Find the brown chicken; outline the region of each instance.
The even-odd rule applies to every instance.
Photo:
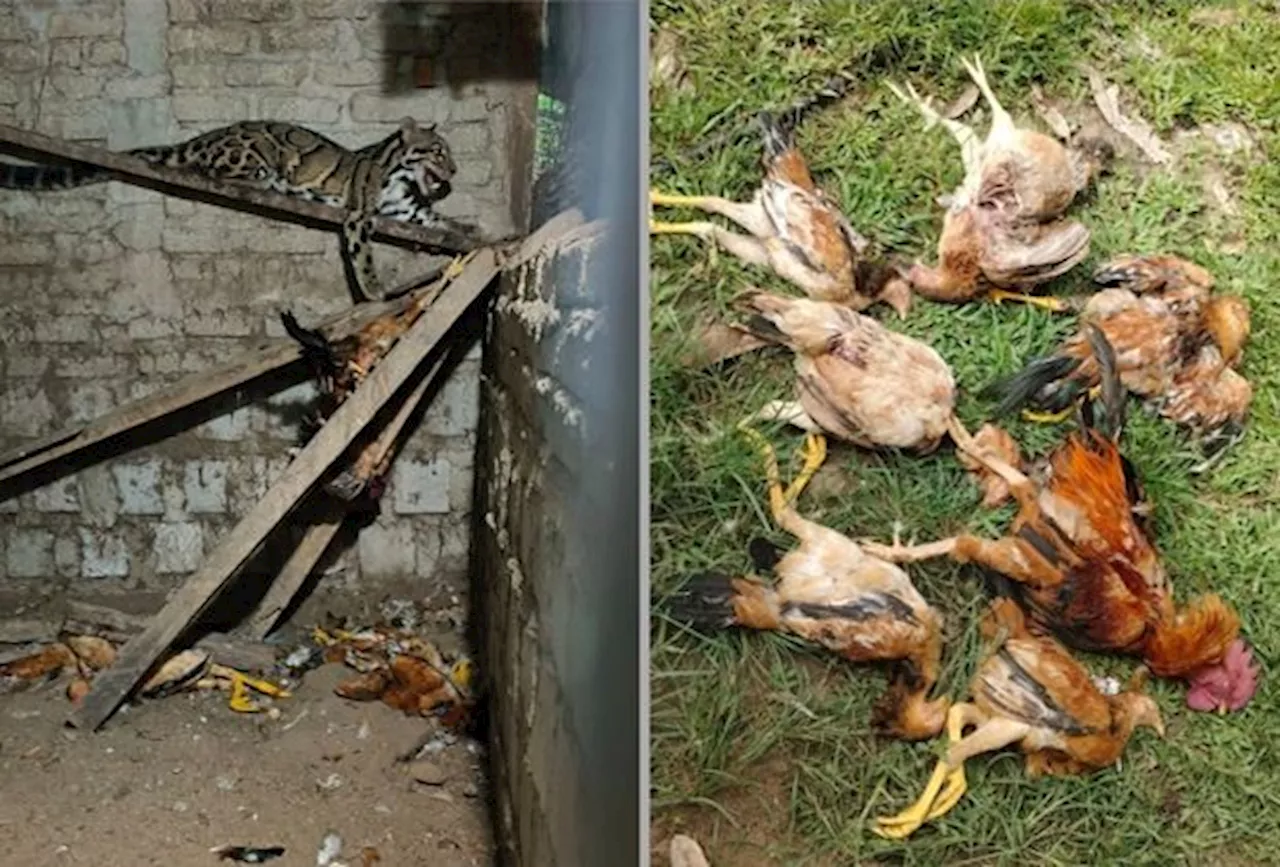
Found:
[[[1031,420],[1052,422],[1067,417],[1074,402],[1099,383],[1099,367],[1084,329],[1093,326],[1101,329],[1115,352],[1121,382],[1129,391],[1152,402],[1161,415],[1187,427],[1217,448],[1239,437],[1252,399],[1252,387],[1236,370],[1250,331],[1249,307],[1240,296],[1212,295],[1213,277],[1201,267],[1173,256],[1122,257],[1106,264],[1095,273],[1094,281],[1105,288],[1088,299],[1082,314],[1083,329],[1068,339],[1054,355],[1032,360],[1020,373],[987,387],[986,394],[999,399],[997,417],[1030,406],[1039,411],[1026,414]]]
[[[330,341],[318,331],[302,327],[289,310],[281,312],[281,320],[287,334],[302,346],[303,357],[311,364],[320,385],[321,403],[318,414],[320,423],[332,415],[401,337],[434,302],[437,292],[426,292],[405,308],[373,319],[353,335],[337,341]],[[326,484],[326,491],[344,500],[353,500],[362,494],[378,495],[384,486],[384,477],[394,455],[374,438],[349,466]],[[456,258],[446,269],[440,279],[445,282],[455,278],[470,258],[470,254]]]
[[[1018,745],[1025,755],[1026,772],[1032,778],[1042,775],[1079,775],[1106,768],[1120,759],[1136,727],[1147,726],[1163,738],[1164,724],[1157,704],[1141,692],[1146,673],[1140,669],[1126,689],[1114,695],[1103,695],[1084,666],[1053,638],[1031,634],[1021,610],[1009,599],[994,600],[982,626],[983,635],[992,646],[970,685],[971,701],[952,705],[947,720],[949,747],[918,801],[900,814],[876,820],[875,831],[881,836],[897,839],[907,837],[925,823],[950,812],[967,789],[963,762],[980,754]]]
[[[1077,221],[1060,219],[1079,191],[1083,190],[1109,157],[1107,144],[1090,140],[1074,153],[1047,135],[1017,127],[990,87],[978,57],[962,62],[991,110],[991,125],[987,138],[981,141],[970,126],[942,116],[910,86],[888,85],[901,100],[919,110],[925,118],[927,129],[941,123],[960,144],[965,173],[961,187],[938,201],[948,209],[938,247],[939,265],[933,269],[917,262],[907,275],[916,292],[940,301],[965,301],[982,294],[994,301],[1015,300],[1057,311],[1067,308],[1055,299],[1011,293],[1010,289],[1028,289],[1061,275],[1088,256],[1090,232]]]
[[[749,203],[740,203],[714,196],[680,196],[651,191],[651,205],[695,208],[726,217],[746,230],[750,235],[737,234],[708,221],[677,223],[650,221],[650,231],[655,234],[692,234],[719,246],[746,263],[769,268],[804,291],[812,299],[841,303],[860,311],[882,300],[903,316],[909,312],[911,289],[887,263],[864,258],[871,243],[853,229],[836,204],[816,185],[805,160],[789,136],[768,113],[760,116],[764,136],[764,180]]]
[[[824,460],[825,442],[819,435],[807,437],[804,469],[784,493],[774,452],[757,432],[745,429],[765,454],[771,511],[776,522],[800,541],[798,547],[778,558],[769,543],[759,539],[751,545],[757,568],[771,567],[781,581],[774,587],[750,577],[735,578],[716,572],[694,577],[673,600],[672,618],[705,630],[740,627],[791,633],[816,643],[852,661],[895,661],[890,688],[875,709],[873,721],[886,734],[907,739],[929,739],[942,729],[949,701],[927,699],[938,674],[942,643],[942,617],[918,592],[902,568],[868,555],[850,538],[799,516],[792,503]]]
[[[794,352],[799,401],[774,401],[755,416],[786,421],[809,432],[823,432],[863,447],[897,448],[925,454],[934,450],[945,435],[955,402],[955,383],[949,366],[933,348],[913,338],[891,331],[876,320],[840,304],[803,299],[793,299],[758,291],[745,294],[739,303],[754,314],[743,327],[755,336],[786,346]]]
[[[1110,433],[1090,426],[1070,436],[1050,457],[1047,481],[1038,483],[974,442],[957,422],[951,432],[957,446],[1006,480],[1019,509],[1008,535],[996,541],[965,535],[913,547],[863,544],[868,553],[900,563],[944,555],[962,563],[977,563],[1009,578],[1037,628],[1050,630],[1070,646],[1086,650],[1109,651],[1138,655],[1160,677],[1185,678],[1202,668],[1220,662],[1239,631],[1239,616],[1216,594],[1205,594],[1181,609],[1174,605],[1172,585],[1157,551],[1144,529],[1142,494],[1135,470],[1122,456],[1114,440],[1122,423],[1124,392],[1114,369],[1114,356],[1100,330],[1088,330],[1097,357],[1103,360],[1105,423]]]

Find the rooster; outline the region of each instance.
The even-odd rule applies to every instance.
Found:
[[[750,234],[737,234],[708,221],[677,223],[650,221],[650,231],[655,234],[692,234],[719,246],[748,264],[766,267],[803,290],[810,298],[847,305],[859,311],[883,300],[903,318],[909,311],[911,291],[892,265],[863,257],[871,243],[854,230],[836,204],[816,185],[806,162],[792,140],[771,115],[762,112],[764,181],[749,203],[739,203],[715,196],[680,196],[651,191],[651,205],[696,208],[728,218]]]
[[[1101,266],[1093,278],[1104,289],[1087,299],[1081,321],[1102,331],[1115,352],[1121,382],[1131,392],[1153,403],[1163,416],[1192,430],[1216,450],[1239,437],[1254,393],[1251,384],[1236,371],[1251,329],[1248,304],[1236,295],[1211,295],[1213,275],[1193,263],[1171,256],[1125,256]],[[1000,416],[1028,406],[1037,411],[1025,413],[1031,421],[1055,422],[1070,414],[1073,403],[1099,384],[1099,367],[1084,329],[1069,338],[1055,354],[1030,361],[1021,372],[987,386],[986,395],[1000,400],[994,414]]]
[[[1061,217],[1071,203],[1110,157],[1106,142],[1089,141],[1073,152],[1048,135],[1017,127],[990,87],[979,57],[962,63],[984,97],[992,116],[988,137],[981,141],[970,126],[944,117],[910,85],[887,84],[898,98],[922,112],[928,129],[940,123],[960,143],[965,174],[961,187],[938,201],[948,209],[938,247],[940,264],[934,269],[917,262],[906,275],[916,292],[938,301],[965,301],[982,293],[992,301],[1013,300],[1056,311],[1069,309],[1062,301],[1007,291],[1030,288],[1060,276],[1088,256],[1090,233],[1082,224]]]
[[[868,553],[900,563],[946,555],[960,563],[978,563],[1011,579],[1036,628],[1051,631],[1073,648],[1138,655],[1157,676],[1183,679],[1220,662],[1239,632],[1239,615],[1216,594],[1207,594],[1180,608],[1174,604],[1172,585],[1157,551],[1146,532],[1140,480],[1115,443],[1123,423],[1125,392],[1119,380],[1114,352],[1099,328],[1086,329],[1102,371],[1103,425],[1095,428],[1086,415],[1082,431],[1072,435],[1050,456],[1048,481],[1038,483],[979,445],[955,422],[951,433],[957,447],[1006,480],[1019,510],[1009,534],[995,541],[967,534],[917,546],[863,544]]]
[[[774,401],[755,416],[787,421],[809,432],[823,432],[864,447],[898,448],[922,454],[933,451],[945,435],[955,402],[955,383],[950,367],[935,350],[920,341],[890,330],[869,316],[835,303],[788,298],[754,290],[740,298],[740,305],[753,314],[742,328],[758,338],[786,346],[794,352],[799,402]]]
[[[1126,689],[1112,696],[1101,692],[1087,670],[1055,639],[1030,632],[1022,611],[1009,599],[994,600],[981,628],[991,646],[970,686],[972,701],[952,705],[947,718],[949,746],[917,803],[898,815],[876,819],[875,831],[884,838],[904,839],[924,824],[950,812],[968,788],[963,763],[974,756],[1016,745],[1024,752],[1027,775],[1078,775],[1106,768],[1120,759],[1136,727],[1150,727],[1163,738],[1164,723],[1156,702],[1141,692],[1146,673],[1140,669]]]
[[[693,578],[673,600],[672,618],[705,630],[739,627],[791,633],[816,643],[852,661],[896,661],[890,689],[875,708],[874,724],[890,736],[914,740],[933,737],[941,730],[949,703],[946,699],[929,700],[927,695],[938,677],[942,643],[942,616],[923,599],[902,568],[868,555],[851,538],[799,516],[792,503],[824,460],[826,442],[816,434],[807,437],[804,469],[784,493],[774,452],[757,432],[744,428],[765,455],[771,511],[775,521],[799,540],[799,546],[779,558],[768,542],[759,539],[751,546],[758,568],[771,567],[781,580],[775,587],[755,579],[708,573]]]

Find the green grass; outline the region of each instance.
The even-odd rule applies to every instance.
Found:
[[[1252,304],[1254,332],[1242,371],[1258,389],[1247,438],[1207,475],[1193,476],[1197,453],[1183,435],[1135,405],[1125,442],[1156,503],[1157,536],[1180,597],[1215,588],[1239,607],[1246,634],[1266,667],[1280,646],[1280,340],[1280,129],[1280,12],[1273,3],[1207,7],[1179,3],[951,2],[765,3],[754,0],[654,0],[651,18],[680,36],[695,92],[652,97],[651,139],[654,156],[675,155],[726,123],[740,122],[759,108],[785,105],[875,46],[889,59],[852,98],[809,119],[798,136],[816,174],[861,231],[892,250],[931,260],[941,215],[932,198],[960,182],[959,150],[941,131],[929,131],[879,83],[888,75],[949,101],[967,83],[958,56],[980,50],[995,90],[1017,117],[1031,118],[1030,84],[1072,104],[1089,100],[1082,60],[1121,86],[1122,106],[1145,117],[1185,157],[1169,170],[1125,158],[1073,212],[1095,232],[1090,260],[1051,287],[1057,293],[1083,292],[1094,264],[1122,252],[1178,252],[1213,270],[1223,291],[1243,293]],[[767,520],[758,459],[731,426],[766,400],[792,394],[790,361],[781,353],[759,353],[722,368],[696,372],[679,366],[699,315],[727,313],[727,301],[749,283],[793,294],[779,279],[681,237],[652,240],[652,304],[653,797],[656,843],[677,827],[693,830],[717,864],[1274,864],[1280,841],[1280,698],[1267,680],[1248,710],[1228,717],[1190,713],[1169,683],[1152,686],[1170,727],[1167,740],[1136,734],[1121,768],[1080,779],[1028,781],[1013,753],[973,760],[970,793],[953,812],[904,843],[884,842],[869,832],[869,818],[899,809],[919,793],[939,745],[884,741],[867,731],[869,707],[885,686],[876,667],[850,666],[787,638],[761,634],[695,635],[661,617],[662,600],[698,569],[746,570],[746,544],[756,534],[789,543]],[[924,460],[833,447],[828,466],[800,505],[805,514],[831,526],[886,540],[896,519],[922,540],[966,529],[997,535],[1011,511],[980,512],[977,492],[946,449]],[[920,301],[901,329],[930,342],[950,361],[961,387],[960,415],[972,428],[989,409],[973,392],[1052,346],[1074,323],[1015,306],[942,306]],[[983,577],[974,570],[931,564],[911,569],[918,588],[948,616],[943,688],[960,695],[977,661],[976,616],[986,604]],[[758,152],[751,142],[725,149],[660,180],[667,190],[747,197],[758,180]],[[1252,153],[1225,154],[1184,134],[1203,123],[1247,126],[1256,142]],[[1064,430],[1013,423],[1010,432],[1033,454],[1045,453]],[[1211,164],[1238,204],[1236,216],[1215,207],[1200,178]],[[1133,662],[1091,655],[1094,669],[1123,675]],[[770,431],[781,452],[799,444],[798,434]]]

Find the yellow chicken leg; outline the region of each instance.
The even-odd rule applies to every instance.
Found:
[[[997,304],[1007,301],[1021,303],[1032,306],[1040,307],[1050,312],[1066,312],[1070,310],[1070,306],[1060,299],[1047,296],[1036,296],[1009,292],[997,289],[989,292],[987,296],[989,300]]]
[[[783,489],[775,451],[770,443],[758,432],[744,422],[738,427],[757,447],[764,459],[766,480],[768,484],[771,510],[776,520],[799,495],[825,461],[826,453],[826,440],[821,434],[808,434],[801,449],[804,461],[801,471],[787,488]]]
[[[673,222],[666,222],[654,220],[650,220],[649,225],[650,234],[683,234],[694,235],[706,239],[713,238],[716,227],[712,223],[705,221]]]
[[[913,805],[895,816],[878,818],[873,829],[877,835],[890,839],[901,839],[907,837],[926,822],[940,793],[954,770],[943,760],[939,760],[931,777],[920,797]]]
[[[701,196],[693,196],[663,193],[657,190],[650,190],[649,197],[650,204],[654,206],[682,207],[701,208],[705,207],[707,203],[707,197]]]
[[[230,710],[240,713],[253,713],[260,712],[261,708],[250,699],[245,677],[238,672],[234,672],[230,675],[231,689],[229,703]]]
[[[1075,409],[1074,405],[1058,412],[1046,413],[1024,410],[1021,415],[1026,421],[1043,424],[1055,424],[1060,423],[1072,415]],[[1093,386],[1088,393],[1088,399],[1095,400],[1101,393],[1101,386]]]
[[[898,838],[907,836],[925,822],[931,821],[947,813],[956,805],[967,789],[967,782],[962,763],[952,769],[943,759],[934,771],[934,778],[942,777],[938,788],[933,794],[923,813],[919,809],[930,790],[928,785],[917,804],[897,816],[877,818],[876,833],[888,838]],[[964,728],[968,725],[980,722],[982,717],[972,705],[960,703],[952,706],[948,712],[947,721],[948,740],[951,745],[962,741]]]
[[[800,472],[793,480],[783,495],[784,501],[790,503],[796,500],[825,461],[826,457],[826,444],[825,437],[816,433],[808,433],[800,451],[803,457],[803,464]]]
[[[267,681],[250,677],[235,669],[225,666],[215,664],[210,667],[210,673],[214,678],[229,681],[231,687],[229,705],[232,710],[241,713],[257,713],[263,709],[251,700],[249,693],[249,689],[274,698],[289,697],[289,692]]]
[[[448,283],[458,278],[466,266],[476,255],[476,251],[472,251],[461,255],[454,257],[446,267],[440,278]]]

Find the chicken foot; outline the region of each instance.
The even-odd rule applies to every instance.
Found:
[[[917,109],[925,117],[925,130],[930,129],[939,124],[945,127],[960,145],[966,181],[965,192],[977,192],[966,189],[971,177],[976,181],[981,163],[981,141],[972,128],[965,124],[942,116],[933,106],[931,97],[922,97],[911,84],[907,83],[901,87],[891,82],[886,82],[887,87],[904,103]],[[952,196],[952,204],[958,201]]]
[[[1037,509],[1035,485],[1026,475],[994,453],[978,444],[959,420],[953,416],[948,423],[948,431],[957,448],[970,456],[988,470],[1003,479],[1009,487],[1010,494],[1024,511]],[[916,562],[954,555],[960,538],[952,537],[916,545],[902,545],[896,528],[891,546],[864,539],[858,540],[859,544],[868,555],[894,563]]]
[[[1022,740],[1031,730],[1027,724],[1013,720],[988,716],[974,704],[960,703],[953,706],[948,713],[948,738],[951,743],[944,758],[940,760],[919,799],[910,807],[895,816],[878,818],[873,830],[880,836],[891,839],[903,839],[916,831],[925,823],[936,819],[953,809],[968,788],[963,769],[964,762],[980,754],[1001,749]],[[962,736],[963,729],[973,725],[977,729],[969,736]]]
[[[1022,411],[1022,417],[1029,422],[1044,424],[1056,424],[1066,420],[1075,410],[1079,401],[1058,412],[1039,412],[1028,410]],[[1086,400],[1095,400],[1102,394],[1102,388],[1099,384],[1088,389]]]
[[[756,203],[740,203],[716,196],[687,196],[663,193],[652,189],[649,194],[651,206],[684,207],[693,208],[723,216],[735,223],[757,238],[764,238],[774,234],[773,230],[766,214]]]
[[[972,61],[966,58],[961,58],[961,63],[977,87],[987,103],[992,115],[991,122],[992,129],[1014,129],[1013,117],[1002,107],[989,84],[979,55],[975,54]]]
[[[769,253],[766,243],[751,237],[729,231],[708,221],[670,222],[650,220],[649,227],[650,234],[683,234],[697,236],[710,243],[714,262],[714,252],[717,247],[721,247],[747,264],[771,268]]]
[[[1053,313],[1069,312],[1071,308],[1068,303],[1058,298],[1014,293],[999,289],[992,289],[985,295],[989,300],[997,304],[1005,302],[1013,302],[1041,308]]]
[[[800,472],[784,491],[776,454],[772,446],[761,434],[744,423],[738,427],[759,450],[765,462],[765,473],[769,492],[771,513],[776,523],[784,529],[790,530],[798,517],[791,506],[826,459],[826,440],[821,434],[812,433],[807,435],[801,450],[804,462]]]

